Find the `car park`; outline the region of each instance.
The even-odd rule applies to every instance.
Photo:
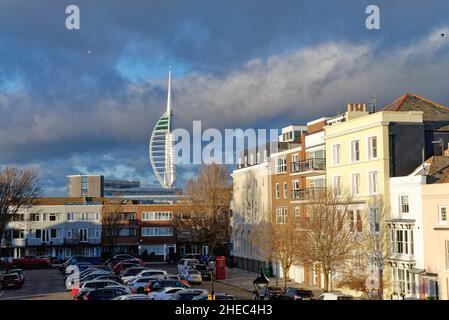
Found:
[[[129,268],[134,267],[139,265],[137,261],[131,261],[125,260],[118,263],[111,269],[112,273],[116,274],[117,275],[121,274],[124,271]]]
[[[215,293],[215,300],[234,300],[234,296],[229,294],[223,293]],[[202,294],[192,298],[192,300],[209,300],[209,294]]]
[[[23,285],[23,283],[21,277],[16,273],[5,273],[0,275],[0,281],[2,290],[3,289],[11,288],[20,289]]]
[[[182,274],[184,273],[190,268],[200,263],[198,259],[183,258],[177,266],[177,270],[178,274]]]
[[[41,258],[34,256],[24,256],[24,257],[12,259],[12,263],[10,263],[18,268],[27,268],[46,267],[51,267],[52,263],[52,262],[51,258]]]
[[[303,289],[299,288],[288,287],[284,294],[280,295],[280,299],[283,300],[312,300],[314,299],[314,295],[312,291],[310,290]]]
[[[339,292],[328,292],[320,295],[317,299],[318,300],[354,300],[354,299],[351,295],[347,295]]]
[[[269,286],[268,289],[268,299],[271,300],[280,300],[282,295],[284,294],[284,292],[283,288],[275,286]]]
[[[139,293],[143,293],[146,287],[149,283],[151,281],[157,281],[158,279],[153,276],[150,276],[146,277],[140,277],[136,279],[135,279],[127,284],[130,288],[132,288],[134,292]]]
[[[116,297],[111,300],[151,300],[147,295],[143,294],[131,294],[129,295],[124,295]]]
[[[188,269],[184,274],[180,274],[180,277],[185,280],[188,281],[189,284],[201,284],[202,282],[202,276],[200,272],[196,270],[192,269]]]
[[[174,294],[181,290],[184,290],[184,288],[180,287],[168,287],[156,292],[150,292],[148,295],[148,297],[152,300],[165,300],[163,299]]]
[[[209,290],[205,289],[196,289],[188,288],[179,291],[176,293],[172,295],[166,297],[162,300],[191,300],[195,297],[201,295],[207,295]]]

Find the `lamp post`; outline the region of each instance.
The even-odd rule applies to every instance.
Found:
[[[216,266],[216,258],[213,256],[211,256],[209,260],[209,268],[211,275],[211,300],[215,300],[214,283],[214,275],[213,273]]]
[[[258,277],[253,281],[253,284],[255,288],[255,292],[253,295],[253,300],[264,300],[265,297],[267,293],[269,281],[267,277],[265,275],[263,271],[263,268],[261,267]],[[260,293],[263,289],[263,295],[260,295]]]

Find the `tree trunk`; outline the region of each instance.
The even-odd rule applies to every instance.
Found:
[[[381,269],[379,268],[378,276],[379,282],[379,289],[378,296],[380,300],[383,300],[383,293],[384,289],[383,278],[383,269]]]
[[[323,270],[324,276],[324,291],[327,292],[329,291],[329,277],[330,271],[326,269]]]
[[[289,271],[289,267],[287,268],[288,267],[283,267],[283,277],[284,287],[284,291],[286,291],[287,285],[287,275]]]

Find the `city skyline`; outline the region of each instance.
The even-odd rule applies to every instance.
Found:
[[[449,4],[444,1],[432,1],[432,7],[418,1],[409,1],[406,6],[385,1],[377,1],[381,14],[381,30],[366,30],[365,25],[367,1],[336,3],[320,1],[301,2],[291,1],[280,7],[269,1],[261,1],[245,3],[231,1],[219,7],[200,0],[194,5],[181,1],[172,1],[170,6],[161,3],[133,1],[124,13],[117,1],[111,1],[106,5],[78,0],[82,22],[79,30],[66,30],[65,25],[67,1],[58,2],[44,1],[31,5],[24,1],[4,1],[0,6],[0,54],[0,111],[0,162],[2,166],[31,166],[39,168],[41,180],[47,195],[63,195],[65,191],[65,176],[72,174],[97,174],[120,179],[137,179],[147,186],[158,183],[148,164],[148,138],[160,115],[160,109],[166,99],[166,66],[172,65],[176,86],[173,90],[176,127],[190,129],[194,120],[201,120],[204,128],[279,128],[289,124],[302,124],[319,116],[343,111],[348,102],[366,103],[374,94],[380,107],[407,92],[412,92],[449,106],[447,93],[449,46],[448,38],[440,35],[449,33],[446,15]],[[197,166],[178,166],[177,174],[179,187],[195,174]]]

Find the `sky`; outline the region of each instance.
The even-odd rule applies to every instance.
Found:
[[[379,107],[410,91],[445,105],[449,104],[449,0],[391,0],[385,1],[341,0],[337,1],[263,0],[86,0],[1,0],[0,5],[0,166],[36,167],[39,171],[40,180],[47,195],[66,195],[66,174],[102,174],[109,178],[141,180],[144,185],[157,184],[148,159],[148,143],[153,126],[165,109],[168,65],[172,65],[174,122],[176,128],[191,129],[193,120],[201,120],[203,128],[279,128],[292,124],[300,124],[344,111],[347,103],[367,103],[374,94]],[[380,30],[368,30],[365,26],[366,6],[376,4],[380,10]],[[76,4],[80,10],[80,30],[66,30],[66,6]],[[177,170],[177,187],[194,176],[198,166],[179,166]]]

